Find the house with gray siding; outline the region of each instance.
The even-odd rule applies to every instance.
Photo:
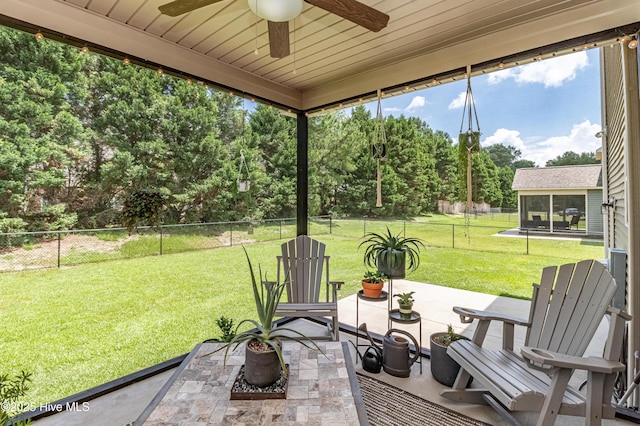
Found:
[[[580,165],[517,169],[513,180],[512,189],[518,191],[519,228],[523,229],[546,232],[554,232],[596,236],[603,236],[602,191],[602,166],[598,164],[593,165]]]

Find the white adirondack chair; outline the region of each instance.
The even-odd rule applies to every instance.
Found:
[[[601,418],[614,418],[615,410],[611,403],[615,373],[626,369],[620,361],[625,322],[631,317],[609,306],[617,285],[607,270],[597,261],[589,260],[576,263],[544,268],[540,284],[534,284],[531,308],[528,321],[491,312],[454,307],[454,311],[459,314],[463,323],[470,323],[475,319],[480,320],[471,341],[460,340],[451,344],[447,352],[462,367],[451,390],[443,390],[440,395],[453,400],[479,404],[490,404],[514,424],[519,423],[508,411],[526,411],[541,412],[537,425],[553,425],[558,414],[584,416],[587,425],[601,425]],[[602,319],[606,313],[610,314],[610,327],[603,358],[582,357]],[[503,322],[503,346],[501,350],[489,350],[482,347],[490,322],[495,320]],[[575,370],[587,370],[588,376],[586,396],[567,384]],[[519,355],[513,351],[514,325],[527,327],[525,343]],[[474,388],[467,388],[470,375],[474,377]]]
[[[282,244],[282,255],[277,257],[278,261],[277,274],[279,282],[285,282],[287,301],[279,304],[275,315],[285,317],[330,317],[329,335],[309,336],[314,339],[322,339],[339,340],[337,293],[343,282],[329,281],[329,256],[325,256],[325,244],[312,239],[304,234],[294,239]],[[282,277],[285,281],[280,281]]]

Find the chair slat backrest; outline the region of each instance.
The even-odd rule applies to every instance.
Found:
[[[588,260],[573,264],[562,265],[559,269],[554,267],[543,268],[541,282],[534,291],[529,328],[525,345],[571,355],[582,356],[601,321],[610,303],[616,288],[615,281],[602,264],[596,261]]]
[[[534,293],[532,299],[532,303],[529,320],[530,326],[527,331],[526,346],[538,347],[541,336],[547,309],[550,300],[557,269],[555,266],[544,267],[539,285],[534,285]]]
[[[548,275],[545,277],[549,286],[549,295],[545,302],[549,304],[547,312],[542,311],[541,315],[536,320],[540,325],[540,334],[539,339],[536,343],[536,347],[543,347],[548,348],[555,331],[558,326],[563,327],[563,325],[559,325],[558,321],[565,301],[565,297],[558,297],[551,301],[552,294],[566,295],[574,270],[574,264],[568,264],[558,267],[560,268],[552,267],[553,271],[548,271]],[[544,327],[543,321],[550,324]],[[554,275],[557,270],[557,276]]]
[[[289,303],[318,303],[322,284],[323,266],[325,262],[325,244],[312,239],[305,235],[301,235],[294,239],[282,244],[282,261],[288,299]]]

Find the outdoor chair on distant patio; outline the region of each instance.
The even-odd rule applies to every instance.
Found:
[[[331,321],[328,325],[330,335],[308,336],[313,339],[322,339],[339,340],[337,293],[343,282],[329,281],[329,256],[325,256],[325,244],[312,239],[306,235],[302,235],[281,245],[282,255],[278,257],[277,276],[278,282],[286,282],[286,293],[287,301],[279,304],[275,315],[285,317],[330,317]]]
[[[579,222],[581,217],[579,216],[581,215],[574,215],[571,220],[569,224],[569,229],[573,229],[572,228],[574,225],[576,230],[578,229]]]
[[[532,224],[533,228],[538,228],[543,227],[544,224],[543,223],[541,217],[541,215],[532,215]]]
[[[620,361],[625,322],[630,316],[609,306],[616,289],[616,282],[599,261],[588,260],[577,263],[543,268],[540,285],[535,283],[529,318],[525,320],[490,312],[454,307],[454,311],[459,314],[463,323],[470,323],[475,319],[480,320],[471,341],[460,340],[451,344],[447,352],[462,367],[451,390],[442,390],[441,395],[452,400],[492,406],[514,424],[518,424],[508,411],[521,411],[540,412],[537,425],[553,425],[558,414],[585,416],[588,425],[601,425],[601,418],[614,418],[615,410],[611,403],[616,373],[626,369]],[[582,357],[606,312],[610,315],[608,339],[602,357]],[[503,321],[503,341],[501,350],[490,350],[482,347],[491,320]],[[586,396],[567,384],[575,370],[586,370],[588,375]],[[514,351],[514,325],[527,327],[525,343],[518,356]],[[467,388],[470,376],[474,378],[474,388]]]

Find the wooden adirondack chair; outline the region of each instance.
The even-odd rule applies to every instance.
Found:
[[[277,257],[278,261],[277,274],[279,282],[286,282],[287,302],[281,302],[278,306],[276,315],[284,317],[332,317],[329,326],[329,336],[309,336],[315,339],[324,339],[339,340],[337,293],[343,282],[329,281],[329,256],[325,256],[325,244],[312,239],[304,234],[294,239],[282,244],[282,255]],[[285,281],[279,281],[283,277]]]
[[[534,288],[529,319],[525,320],[489,312],[455,307],[454,311],[459,314],[463,323],[469,323],[477,318],[479,322],[471,341],[460,340],[451,344],[447,352],[462,367],[451,390],[442,390],[441,395],[452,400],[491,405],[514,424],[520,424],[508,411],[528,411],[541,412],[537,425],[553,425],[558,414],[585,416],[588,425],[601,425],[601,418],[611,418],[616,414],[611,402],[615,373],[626,369],[620,360],[625,321],[631,319],[628,315],[609,306],[616,289],[615,282],[599,261],[586,260],[579,263],[543,268],[540,285],[534,284]],[[582,356],[606,312],[611,316],[608,338],[602,358]],[[501,350],[489,350],[482,347],[489,325],[492,320],[503,321],[503,346]],[[586,370],[588,374],[587,396],[567,384],[575,370]],[[513,351],[514,325],[526,326],[527,330],[524,346],[519,355]],[[470,375],[474,377],[474,388],[467,388]]]

